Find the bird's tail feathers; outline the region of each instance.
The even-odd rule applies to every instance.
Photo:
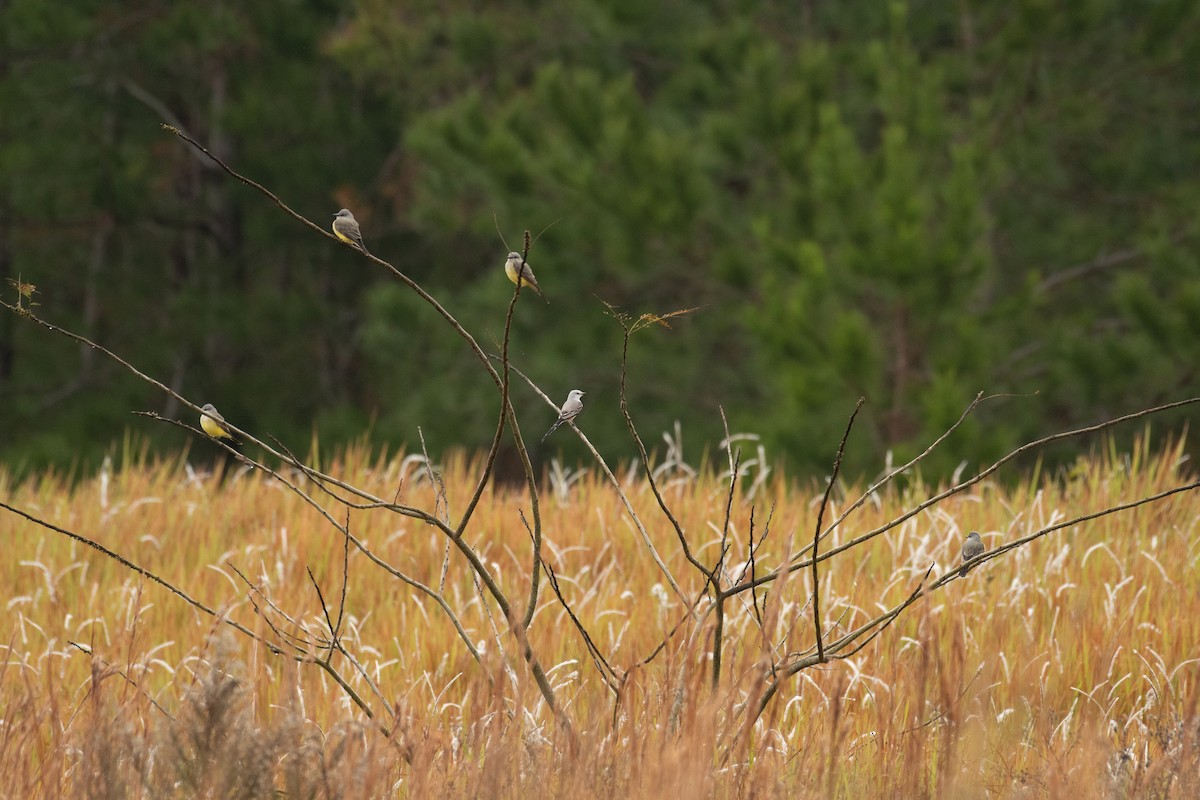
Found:
[[[523,277],[520,280],[520,284],[522,288],[527,288],[536,294],[548,305],[549,301],[544,294],[536,284]]]

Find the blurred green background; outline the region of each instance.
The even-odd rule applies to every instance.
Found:
[[[793,472],[826,472],[856,398],[868,398],[846,458],[852,474],[918,452],[957,418],[976,392],[1020,394],[986,403],[926,467],[926,475],[993,458],[1026,439],[1197,393],[1200,383],[1200,4],[1189,1],[838,2],[567,0],[552,2],[152,2],[0,0],[0,294],[14,302],[13,278],[36,284],[37,314],[103,344],[198,403],[213,402],[236,425],[304,451],[315,431],[325,447],[367,436],[374,445],[415,444],[419,425],[433,454],[490,442],[498,401],[489,379],[435,313],[381,269],[303,227],[159,128],[170,121],[323,226],[342,205],[354,210],[371,250],[424,285],[492,350],[512,293],[501,266],[526,229],[540,233],[529,258],[551,304],[523,294],[513,331],[512,359],[559,403],[574,386],[589,392],[581,425],[611,459],[635,454],[617,408],[621,331],[600,301],[634,314],[700,307],[690,316],[634,336],[629,375],[631,410],[650,445],[679,419],[692,454],[721,438],[720,405],[735,432],[754,432]],[[95,352],[0,311],[0,461],[19,471],[55,464],[91,467],[129,431],[166,451],[188,441],[178,429],[130,415],[136,409],[184,416],[169,400]],[[514,394],[527,438],[541,436],[554,414],[521,385]],[[583,455],[572,436],[559,431],[538,454]],[[1157,420],[1155,431],[1182,431],[1185,412]]]

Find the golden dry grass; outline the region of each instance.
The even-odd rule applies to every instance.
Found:
[[[398,711],[394,719],[343,659],[334,661],[394,735],[384,737],[321,669],[277,656],[83,545],[0,510],[8,556],[1,566],[9,624],[0,692],[0,795],[7,797],[953,797],[1193,797],[1200,791],[1196,704],[1200,649],[1200,493],[1191,492],[1048,535],[923,598],[856,657],[805,671],[787,681],[749,737],[742,735],[748,700],[762,691],[764,640],[746,594],[729,604],[720,689],[710,691],[712,617],[680,633],[629,681],[618,712],[561,605],[545,588],[529,638],[578,737],[559,732],[491,603],[488,614],[462,557],[451,552],[444,593],[485,656],[477,665],[435,604],[351,551],[345,642]],[[73,484],[51,474],[16,485],[0,472],[0,497],[35,516],[94,539],[270,639],[275,636],[252,607],[231,563],[302,624],[318,632],[325,624],[307,568],[336,603],[344,541],[294,494],[262,474],[199,475],[182,462],[144,463]],[[980,529],[989,548],[1052,523],[1184,483],[1182,446],[1156,455],[1139,446],[1131,455],[1094,457],[1055,479],[978,485],[821,567],[821,617],[838,631],[853,628],[904,598],[935,561],[934,577],[955,563],[965,531]],[[592,472],[547,487],[542,502],[547,558],[561,578],[564,595],[612,664],[627,669],[650,654],[682,616],[682,604],[665,586],[611,487]],[[758,536],[775,505],[759,564],[770,566],[811,537],[822,490],[772,474],[747,499],[747,477],[733,503],[731,565],[745,562],[751,506]],[[486,492],[467,537],[520,609],[528,592],[531,547],[518,513],[529,504],[523,491]],[[418,580],[437,586],[446,546],[436,529],[378,509],[350,513],[352,531],[380,556]],[[727,480],[708,468],[694,475],[679,467],[662,474],[667,497],[700,557],[711,564],[719,548]],[[324,465],[328,471],[378,494],[432,509],[434,495],[419,462],[351,451]],[[769,635],[783,653],[812,646],[811,577],[806,570],[767,592]],[[643,480],[625,472],[625,490],[685,593],[702,589]],[[840,543],[884,523],[931,494],[932,488],[911,479],[867,503],[832,538]],[[479,464],[454,457],[441,466],[454,518],[470,493]],[[860,495],[861,487],[838,486],[834,511]],[[326,496],[321,501],[341,520],[346,512]]]

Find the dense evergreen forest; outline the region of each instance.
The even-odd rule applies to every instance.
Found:
[[[502,265],[527,228],[536,236],[529,258],[550,305],[522,293],[513,330],[512,361],[559,401],[575,386],[589,392],[580,424],[609,458],[635,454],[617,407],[622,331],[603,303],[631,314],[697,309],[633,337],[628,379],[631,412],[649,442],[678,420],[692,452],[721,438],[720,405],[734,431],[759,433],[768,453],[799,473],[826,471],[857,397],[867,398],[846,458],[851,474],[918,452],[955,420],[977,392],[1006,395],[983,404],[926,471],[991,459],[1029,438],[1197,394],[1200,338],[1200,4],[1189,0],[874,2],[562,0],[558,2],[156,2],[0,0],[0,296],[14,303],[16,279],[36,285],[36,314],[99,342],[198,403],[212,402],[236,425],[304,452],[315,434],[325,447],[365,437],[374,445],[416,443],[419,426],[432,453],[488,445],[499,402],[489,377],[434,312],[391,276],[350,249],[313,234],[160,127],[170,122],[323,226],[341,206],[354,210],[369,249],[424,285],[487,347],[495,349],[512,293]],[[131,415],[137,409],[182,416],[177,406],[106,358],[0,308],[0,461],[21,470],[48,464],[93,466],[130,432],[166,452],[189,441],[178,429]],[[521,385],[513,393],[528,439],[548,428],[554,414]],[[576,453],[573,437],[555,435],[544,448]],[[1154,430],[1181,431],[1187,417],[1164,415]]]

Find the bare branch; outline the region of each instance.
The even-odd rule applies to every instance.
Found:
[[[711,573],[711,578],[715,601],[715,615],[712,651],[712,672],[711,689],[715,693],[719,687],[722,664],[723,642],[725,614],[724,601],[719,580],[723,569],[728,546],[729,529],[741,455],[740,447],[734,455],[726,417],[722,406],[720,410],[724,427],[730,474],[718,560]]]
[[[828,505],[830,494],[839,474],[845,447],[857,415],[865,401],[865,397],[860,397],[850,417],[845,431],[839,445],[832,471],[819,510],[815,527],[812,548],[814,556],[812,560],[812,570],[813,592],[812,596],[813,616],[818,662],[824,662],[825,654],[821,624],[817,551],[825,511]]]
[[[667,518],[675,531],[685,557],[700,574],[713,586],[714,595],[721,593],[714,571],[708,568],[694,556],[681,526],[663,497],[655,479],[648,452],[629,413],[626,388],[629,342],[633,333],[654,324],[670,327],[667,320],[676,316],[689,313],[695,309],[680,310],[663,315],[645,314],[633,321],[606,302],[609,314],[622,326],[624,334],[621,363],[619,401],[621,412],[632,438],[637,446],[647,481],[663,515]]]
[[[613,668],[595,643],[590,634],[579,619],[564,597],[556,574],[550,563],[543,557],[540,561],[541,568],[545,570],[548,581],[554,593],[574,626],[581,636],[597,670],[605,684],[615,694],[619,694],[619,683],[624,679]],[[532,540],[533,533],[522,511],[521,518],[527,532]]]
[[[1095,259],[1054,272],[1049,273],[1035,286],[1035,291],[1040,294],[1048,293],[1067,283],[1143,258],[1147,254],[1145,248],[1135,246],[1097,255]],[[1185,230],[1174,233],[1165,240],[1173,245],[1190,238],[1191,233]]]

